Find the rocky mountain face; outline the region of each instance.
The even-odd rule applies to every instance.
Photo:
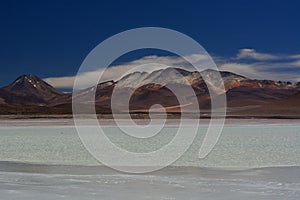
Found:
[[[96,86],[79,91],[73,94],[61,92],[39,78],[32,75],[24,75],[18,78],[11,84],[0,89],[0,105],[9,105],[13,104],[43,106],[58,109],[62,113],[66,112],[70,113],[72,109],[72,98],[84,105],[90,99],[95,97],[90,94],[96,94],[95,102],[98,110],[107,112],[110,110],[112,93],[116,91],[120,99],[127,95],[132,94],[129,102],[129,106],[132,111],[142,112],[147,111],[153,104],[160,104],[167,108],[171,108],[175,112],[181,110],[176,107],[179,103],[177,98],[170,88],[175,88],[182,91],[186,91],[191,87],[195,95],[186,94],[183,92],[180,96],[184,101],[188,108],[193,109],[192,99],[196,98],[201,108],[210,109],[210,98],[219,98],[223,95],[226,95],[229,107],[245,107],[254,105],[259,106],[283,99],[293,95],[300,91],[300,83],[293,84],[289,82],[285,82],[268,80],[253,80],[237,74],[229,72],[220,72],[222,79],[219,78],[219,72],[212,70],[205,70],[201,72],[192,72],[177,68],[169,68],[150,72],[135,72],[127,75],[116,81],[109,81],[101,83]],[[223,79],[225,90],[220,88]],[[211,95],[210,90],[214,92]]]
[[[205,70],[201,72],[192,72],[181,69],[168,68],[170,69],[167,69],[155,71],[151,73],[141,72],[137,72],[127,75],[117,82],[115,88],[122,90],[129,90],[134,88],[134,92],[131,99],[130,105],[133,110],[144,109],[148,109],[152,104],[157,103],[166,106],[171,106],[178,105],[177,99],[167,87],[171,85],[176,85],[177,88],[192,87],[196,95],[201,108],[210,109],[210,98],[219,98],[218,96],[227,95],[228,106],[233,107],[237,107],[253,105],[260,105],[280,99],[296,93],[299,90],[298,85],[294,85],[290,82],[275,81],[269,80],[254,80],[229,72],[220,72],[225,88],[225,90],[220,89],[221,82],[218,72],[213,70]],[[213,90],[213,94],[209,94],[209,89]],[[193,98],[187,96],[186,99]]]
[[[0,96],[2,100],[2,103],[13,104],[22,104],[43,105],[47,105],[52,103],[59,99],[59,98],[64,96],[64,93],[56,89],[38,77],[33,75],[24,75],[19,77],[11,84],[0,89]]]
[[[137,88],[149,84],[155,84],[163,86],[169,84],[175,84],[190,85],[196,88],[206,88],[202,85],[206,85],[206,87],[214,87],[215,91],[218,91],[218,87],[220,87],[221,83],[219,76],[219,72],[212,70],[205,70],[201,72],[192,72],[181,69],[173,68],[168,68],[166,69],[158,70],[151,73],[141,72],[135,72],[131,74],[127,75],[117,82],[118,88]],[[233,88],[240,87],[258,88],[275,89],[295,89],[300,86],[300,83],[294,85],[290,82],[275,81],[269,80],[257,80],[249,79],[243,76],[228,72],[221,71],[220,73],[226,90],[227,91]],[[219,91],[222,92],[222,90]]]

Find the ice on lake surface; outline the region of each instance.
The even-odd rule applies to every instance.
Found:
[[[169,168],[153,174],[143,175],[130,175],[108,172],[98,169],[104,174],[98,174],[93,170],[86,167],[79,170],[73,170],[71,175],[65,172],[62,174],[32,173],[8,172],[0,172],[1,188],[0,186],[1,199],[21,199],[25,200],[34,199],[76,199],[80,200],[85,199],[150,199],[198,199],[213,200],[217,199],[221,200],[225,199],[232,200],[251,199],[265,200],[299,199],[300,195],[300,190],[299,175],[300,169],[291,167],[287,168],[272,168],[241,171],[227,171],[203,169],[175,168]],[[89,170],[93,171],[88,176]],[[24,168],[33,166],[21,166]],[[85,175],[77,175],[83,172]]]
[[[2,121],[0,131],[0,191],[1,199],[122,199],[243,199],[300,199],[300,147],[300,123],[296,121],[280,121],[276,120],[264,121],[240,122],[233,120],[228,122],[217,145],[207,158],[200,160],[198,156],[199,148],[203,139],[203,133],[207,127],[201,126],[199,134],[190,149],[177,161],[170,167],[154,173],[139,175],[132,175],[116,172],[100,165],[85,149],[81,143],[76,131],[69,120],[35,120],[35,122],[28,120],[20,121]],[[161,134],[146,140],[135,140],[125,135],[118,133],[117,128],[108,124],[105,128],[111,141],[123,148],[138,152],[154,150],[166,144],[174,135],[174,127],[170,126]],[[189,134],[189,126],[186,126],[186,134]]]

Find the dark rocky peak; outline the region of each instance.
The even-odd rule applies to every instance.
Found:
[[[59,94],[63,93],[57,90],[53,87],[44,81],[40,78],[34,75],[29,74],[27,75],[23,75],[17,78],[14,82],[7,86],[2,89],[4,89],[10,92],[23,93],[38,93],[49,94],[51,93],[55,94]]]
[[[0,97],[4,99],[6,103],[25,104],[48,104],[64,95],[65,94],[56,89],[38,77],[30,74],[26,75],[23,75],[19,77],[13,82],[9,85],[2,88],[1,89],[2,93],[1,91]]]

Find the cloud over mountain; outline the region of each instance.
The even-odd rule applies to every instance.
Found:
[[[254,49],[241,49],[234,58],[228,58],[220,56],[214,56],[214,60],[219,68],[221,70],[234,72],[253,79],[267,79],[289,81],[300,81],[298,74],[300,74],[300,55],[293,55],[275,54],[258,52]],[[79,89],[87,88],[95,84],[95,81],[102,75],[100,82],[111,80],[118,80],[127,74],[136,71],[141,71],[150,72],[168,67],[174,67],[193,70],[191,65],[187,61],[182,58],[174,56],[148,56],[126,63],[112,66],[105,70],[99,66],[99,70],[91,71],[80,74],[77,77],[82,84]],[[66,76],[64,77],[51,77],[44,79],[47,82],[57,88],[73,88],[75,76]],[[207,56],[200,54],[194,54],[187,57],[191,60],[204,68],[210,63]]]

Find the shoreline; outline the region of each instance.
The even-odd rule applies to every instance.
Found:
[[[105,174],[110,175],[118,174],[147,175],[160,175],[174,173],[174,175],[187,174],[199,174],[205,175],[229,173],[239,173],[252,171],[269,170],[276,170],[295,169],[300,171],[300,166],[293,165],[289,166],[287,165],[279,166],[269,166],[241,168],[229,167],[208,167],[186,166],[168,166],[156,171],[146,173],[136,174],[121,172],[111,168],[104,165],[92,165],[88,166],[82,165],[68,165],[46,164],[32,163],[12,161],[0,161],[0,172],[30,173],[37,174],[65,174],[74,175],[101,175]]]
[[[73,115],[71,114],[64,114],[62,115],[0,115],[0,120],[17,119],[73,119]],[[298,115],[244,115],[239,115],[227,114],[225,118],[228,119],[300,119],[300,114]],[[131,116],[132,119],[149,119],[149,117],[148,113],[132,113]],[[113,115],[111,114],[97,114],[97,118],[100,119],[114,119]],[[180,113],[168,113],[167,116],[168,119],[180,119]],[[208,114],[204,114],[200,116],[200,119],[209,119],[212,117]],[[81,115],[78,117],[88,119],[93,118],[93,115],[87,115],[89,114],[85,115]],[[150,114],[156,117],[155,118],[159,119],[164,115],[158,114]],[[121,114],[118,114],[118,119],[126,119],[125,115]],[[198,119],[192,114],[189,116],[187,116],[187,119]],[[223,116],[218,116],[215,118],[223,118]]]
[[[17,129],[24,128],[22,129],[31,128],[75,128],[74,118],[4,118],[0,119],[0,130],[8,129],[12,128]],[[244,126],[258,126],[263,124],[266,125],[272,125],[276,126],[285,125],[293,125],[300,126],[300,119],[273,118],[226,118],[224,125],[227,126],[237,126],[235,127]],[[121,119],[99,118],[98,121],[101,127],[118,127],[117,122],[121,122],[122,126],[126,126],[126,119]],[[211,119],[205,118],[207,119],[186,119],[185,123],[181,125],[186,127],[198,125],[200,127],[205,127],[209,125]],[[78,120],[81,126],[90,126],[94,128],[95,124],[92,118],[82,118]],[[169,127],[178,127],[180,123],[180,119],[173,118],[175,119],[168,119],[164,125],[164,126]],[[146,119],[133,119],[134,122],[139,125],[147,125],[150,121]],[[161,125],[161,119],[153,119],[153,125]]]

